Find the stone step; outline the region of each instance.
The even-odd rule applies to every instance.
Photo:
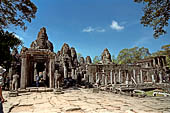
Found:
[[[25,89],[18,89],[19,94],[20,93],[33,92],[53,92],[53,88],[40,87],[36,88],[38,87],[29,87]]]

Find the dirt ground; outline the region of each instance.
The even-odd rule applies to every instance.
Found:
[[[101,91],[98,93],[94,93],[93,94],[92,89],[79,89],[77,90],[69,89],[64,91],[64,94],[55,94],[52,92],[30,92],[19,94],[19,96],[15,97],[10,97],[9,98],[7,90],[3,92],[4,97],[9,101],[3,104],[4,108],[4,113],[170,113],[170,97],[147,97],[143,98],[126,96],[117,94],[112,94],[114,93]]]

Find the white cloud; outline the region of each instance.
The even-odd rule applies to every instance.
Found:
[[[86,27],[88,28],[83,29],[83,32],[93,32],[94,30],[94,28],[90,27]]]
[[[21,37],[15,34],[15,38],[16,37],[21,40],[23,41],[24,39]]]
[[[82,32],[105,32],[106,30],[100,27],[94,28],[90,26],[91,27],[88,27],[82,30]]]
[[[96,28],[96,32],[105,32],[106,30],[102,28]]]
[[[117,21],[113,20],[111,25],[109,26],[113,29],[119,31],[124,29],[124,26],[119,25]]]

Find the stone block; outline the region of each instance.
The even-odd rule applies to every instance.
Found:
[[[10,91],[9,93],[9,97],[14,97],[18,96],[18,92],[16,91]]]

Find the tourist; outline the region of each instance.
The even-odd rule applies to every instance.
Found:
[[[39,87],[39,75],[37,73],[36,78],[36,87]]]
[[[3,73],[7,70],[5,69],[4,68],[0,66],[0,113],[4,113],[3,111],[3,107],[2,103],[6,100],[3,98],[2,91],[2,87],[4,83],[4,80],[2,74],[3,76]]]

